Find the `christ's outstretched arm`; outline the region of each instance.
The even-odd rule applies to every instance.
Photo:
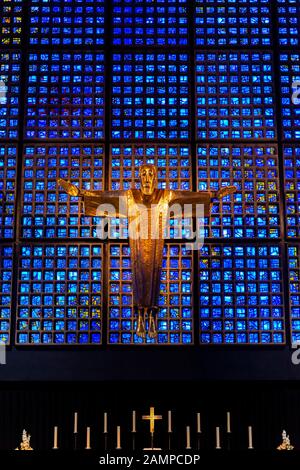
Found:
[[[212,205],[215,199],[221,199],[227,195],[235,193],[238,189],[234,186],[227,186],[222,188],[218,191],[201,191],[197,192],[189,191],[172,191],[171,204],[179,204],[183,207],[185,205],[204,204],[204,215],[209,216]],[[187,214],[187,216],[192,216],[192,214]],[[194,214],[194,207],[193,212]]]
[[[58,184],[71,196],[77,196],[83,198],[85,216],[107,216],[111,215],[104,210],[105,206],[112,206],[115,211],[111,213],[114,216],[127,217],[126,191],[120,190],[121,191],[82,190],[68,181],[62,179],[58,179]],[[102,208],[98,207],[102,205]]]

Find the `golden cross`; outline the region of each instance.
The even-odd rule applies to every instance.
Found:
[[[150,433],[153,434],[154,434],[154,430],[155,422],[156,420],[160,420],[162,419],[162,415],[155,415],[155,411],[154,407],[150,407],[150,413],[151,414],[142,416],[142,419],[145,420],[149,420],[150,422]]]

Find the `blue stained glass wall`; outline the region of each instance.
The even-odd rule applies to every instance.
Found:
[[[152,0],[113,0],[113,44],[116,46],[171,46],[175,47],[188,45],[188,0],[158,0],[155,2]]]
[[[222,0],[196,0],[196,9],[195,28],[196,46],[222,46],[229,45],[245,47],[246,46],[269,46],[271,43],[271,0],[238,0],[234,1]]]
[[[298,91],[300,80],[300,52],[291,52],[285,51],[280,54],[280,73],[281,95],[281,103],[282,125],[283,135],[285,140],[296,139],[300,139],[300,106],[297,96],[293,100],[293,93]]]
[[[8,144],[0,144],[0,239],[11,239],[14,237],[15,217],[16,187],[17,179],[17,146]]]
[[[155,52],[151,53],[141,52],[137,53],[113,53],[112,58],[112,135],[112,139],[127,139],[131,138],[142,139],[189,139],[189,116],[190,98],[189,75],[189,55],[185,52],[159,53]]]
[[[26,137],[34,139],[62,139],[69,138],[76,139],[80,138],[89,139],[103,139],[104,135],[104,54],[93,52],[60,52],[30,52],[28,59],[27,94],[26,103]]]
[[[102,46],[104,42],[104,0],[29,0],[30,8],[30,45],[50,45],[55,46],[62,45],[67,46],[80,45],[93,45]]]
[[[39,0],[1,0],[0,5],[0,330],[2,339],[21,345],[68,345],[133,344],[141,342],[134,334],[135,322],[131,309],[130,259],[126,241],[127,223],[118,232],[119,219],[112,219],[109,234],[115,238],[99,244],[96,229],[100,219],[85,217],[78,197],[68,197],[56,182],[60,176],[85,189],[114,190],[138,187],[138,168],[144,162],[158,164],[158,187],[185,190],[216,190],[228,184],[236,184],[237,193],[214,203],[210,220],[206,219],[205,233],[206,241],[201,253],[185,253],[185,240],[169,240],[166,244],[160,302],[158,344],[263,344],[282,345],[285,341],[285,320],[291,323],[292,339],[299,339],[298,310],[298,267],[300,231],[299,175],[300,103],[298,95],[300,76],[299,27],[300,0]],[[290,304],[284,307],[283,284],[290,287]],[[16,324],[16,338],[10,339],[10,322]],[[171,235],[176,237],[178,226],[171,220]],[[19,292],[11,293],[12,280]],[[193,226],[187,225],[184,233],[188,234]],[[146,344],[157,344],[147,337]],[[102,332],[102,314],[105,318]]]
[[[5,244],[3,246],[1,243],[0,248],[0,315],[0,342],[8,344],[10,343],[11,314],[12,299],[13,297],[12,291],[13,269],[13,246]]]
[[[286,144],[283,149],[284,157],[285,197],[285,201],[286,215],[285,219],[287,234],[287,238],[300,238],[300,147],[297,145]]]
[[[85,217],[82,208],[82,203],[78,197],[69,197],[57,183],[58,178],[69,180],[78,186],[86,190],[104,190],[104,146],[100,144],[35,144],[25,146],[23,161],[22,213],[22,237],[31,239],[50,238],[86,238],[95,236],[97,221],[95,217],[92,222],[89,217]]]
[[[130,267],[130,250],[128,244],[110,244],[109,249],[109,312],[108,343],[113,344],[191,344],[193,340],[193,282],[192,278],[193,264],[191,252],[186,250],[184,245],[169,244],[165,245],[162,269],[158,319],[157,325],[158,329],[158,335],[156,339],[148,338],[142,339],[135,334],[136,326],[136,319],[133,314],[132,297],[132,275]]]
[[[102,304],[102,245],[92,244],[47,244],[23,244],[20,251],[18,279],[18,304],[16,330],[16,343],[20,345],[32,344],[53,345],[72,345],[101,344]]]
[[[18,124],[20,97],[20,78],[21,56],[21,52],[5,51],[0,51],[0,110],[0,139],[16,139],[18,136]]]
[[[200,332],[200,344],[285,344],[285,316],[283,300],[282,261],[281,247],[277,244],[256,245],[252,244],[243,245],[213,244],[206,244],[199,252],[199,268]]]
[[[167,188],[175,190],[190,190],[192,187],[191,177],[192,175],[191,168],[190,145],[160,144],[115,144],[111,146],[111,155],[110,176],[109,181],[111,190],[128,189],[135,187],[139,188],[139,168],[143,163],[154,164],[158,167],[158,187],[162,189]]]
[[[299,46],[300,32],[300,4],[299,0],[277,0],[278,17],[279,29],[279,42],[280,46]]]
[[[210,218],[207,222],[205,233],[206,237],[251,239],[260,238],[281,238],[279,166],[277,145],[267,144],[258,145],[250,144],[246,145],[210,144],[199,144],[197,148],[198,164],[198,190],[218,190],[221,186],[234,185],[239,189],[233,196],[228,196],[221,201],[216,202],[213,207]]]
[[[21,43],[21,39],[23,18],[23,0],[2,0],[0,3],[0,22],[1,26],[0,33],[0,44],[10,46],[13,45],[18,45]]]
[[[300,245],[293,245],[289,244],[287,247],[288,260],[289,266],[289,293],[290,315],[290,321],[292,337],[292,341],[300,341]]]
[[[196,74],[197,138],[202,139],[266,139],[273,140],[276,136],[273,64],[271,52],[239,52],[220,51],[198,52],[196,56]]]

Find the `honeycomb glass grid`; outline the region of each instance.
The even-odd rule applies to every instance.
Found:
[[[289,279],[289,296],[290,316],[291,334],[291,338],[292,342],[300,341],[300,244],[295,245],[287,244],[288,263],[289,269],[288,273]]]
[[[21,41],[23,17],[23,0],[0,0],[0,22],[1,26],[0,31],[0,44],[6,46],[20,45]]]
[[[198,139],[266,139],[273,140],[276,136],[274,88],[272,53],[263,51],[248,52],[240,51],[229,52],[231,51],[197,51],[196,56],[196,123]]]
[[[198,167],[197,182],[198,190],[212,190],[217,191],[221,186],[236,185],[237,191],[234,195],[228,196],[221,201],[214,202],[210,217],[205,227],[205,238],[280,238],[281,234],[280,225],[280,194],[278,154],[277,145],[267,144],[256,145],[252,144],[198,144],[197,149]]]
[[[189,91],[189,55],[183,52],[159,53],[138,52],[140,53],[112,53],[112,105],[111,138],[116,139],[126,139],[130,138],[143,139],[189,139],[189,108],[190,104]]]
[[[104,10],[105,0],[29,0],[29,15],[30,19],[29,36],[29,41],[30,45],[55,46],[63,45],[68,46],[94,45],[99,46],[104,44]]]
[[[271,0],[196,0],[195,27],[195,38],[196,46],[212,46],[216,47],[229,45],[242,47],[251,46],[269,46],[271,43]]]
[[[102,310],[102,246],[94,244],[21,244],[20,251],[18,281],[18,303],[16,323],[16,345],[83,345],[92,344],[96,345],[101,343]]]
[[[186,250],[183,245],[173,244],[166,244],[164,251],[164,256],[162,268],[158,318],[157,322],[158,330],[157,340],[148,337],[144,340],[135,334],[136,326],[136,319],[133,314],[132,300],[132,276],[130,258],[130,250],[128,244],[109,244],[109,266],[108,337],[109,344],[191,344],[193,340],[193,304],[192,257],[191,252]]]
[[[17,160],[17,146],[8,144],[0,144],[0,239],[10,239],[14,237],[15,217],[15,208],[16,186]]]
[[[200,344],[285,344],[285,331],[282,271],[282,259],[281,246],[266,244],[261,245],[253,244],[249,245],[207,244],[199,252],[199,301],[200,323]]]
[[[287,144],[283,146],[284,170],[285,200],[286,215],[285,220],[288,238],[300,238],[300,146]]]
[[[20,96],[20,83],[21,61],[21,53],[11,51],[7,52],[0,52],[0,130],[0,139],[17,139],[18,135]]]
[[[188,45],[188,0],[158,0],[154,2],[153,0],[113,0],[113,44],[116,46],[171,46],[175,47]]]
[[[299,0],[277,0],[278,24],[279,46],[299,46],[300,42],[300,4]]]
[[[104,139],[104,54],[100,52],[60,52],[30,52],[28,60],[27,91],[25,113],[25,137],[32,139],[51,139],[80,138],[87,139],[95,138]]]
[[[99,144],[27,144],[24,149],[23,166],[21,237],[34,239],[43,238],[86,238],[95,236],[97,219],[84,216],[81,200],[77,197],[69,197],[57,183],[58,178],[69,180],[74,184],[82,189],[89,190],[102,190],[104,183],[104,146]]]
[[[12,297],[12,289],[13,267],[13,245],[0,245],[0,342],[8,344],[10,343],[11,314]]]
[[[294,52],[287,51],[279,53],[280,67],[281,114],[281,122],[283,134],[283,138],[286,140],[295,139],[300,139],[300,100],[298,91],[300,87],[300,52]]]

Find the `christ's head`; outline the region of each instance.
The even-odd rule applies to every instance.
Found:
[[[157,179],[157,170],[155,165],[149,164],[144,164],[140,167],[139,174],[141,185],[141,190],[143,194],[149,196],[153,194],[155,187],[156,189]]]

